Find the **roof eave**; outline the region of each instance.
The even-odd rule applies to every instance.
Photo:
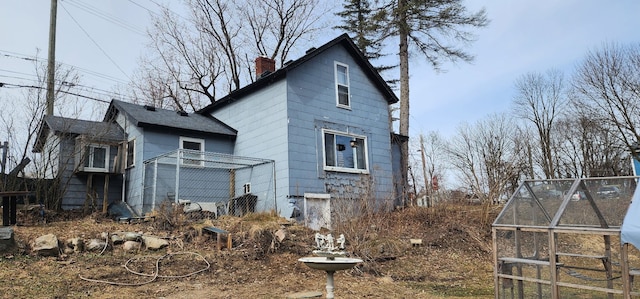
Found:
[[[338,44],[343,43],[347,51],[358,58],[356,60],[361,68],[364,69],[366,74],[374,83],[376,87],[381,93],[386,94],[386,100],[389,104],[393,104],[399,102],[399,100],[393,91],[353,42],[349,36],[345,33],[316,49],[308,52],[305,55],[270,74],[244,87],[232,92],[219,100],[195,112],[203,115],[209,113],[238,99],[250,93],[263,87],[286,77],[288,71],[293,69],[314,57],[319,55],[328,49]]]

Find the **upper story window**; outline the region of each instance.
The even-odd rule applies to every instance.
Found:
[[[337,103],[337,107],[350,108],[349,78],[348,66],[339,62],[335,62],[335,79],[336,85]]]
[[[135,164],[135,139],[133,139],[127,142],[126,161],[126,168],[129,168],[134,166]]]
[[[86,144],[84,148],[83,163],[83,170],[85,171],[108,172],[109,166],[109,162],[110,148],[108,145],[98,144]]]
[[[204,159],[205,143],[204,139],[200,139],[184,137],[180,137],[180,149],[186,150],[188,151],[182,151],[182,164],[186,165],[197,166],[204,166]]]
[[[368,173],[367,148],[366,137],[326,130],[323,131],[324,151],[324,170],[359,173]]]

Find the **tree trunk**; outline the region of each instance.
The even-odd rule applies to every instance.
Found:
[[[409,136],[409,66],[408,37],[408,30],[406,6],[406,0],[398,0],[398,7],[399,47],[400,75],[400,114],[399,133],[404,136]],[[406,197],[408,191],[407,184],[408,163],[409,151],[409,146],[408,142],[403,142],[401,149],[401,161],[402,181],[404,193],[403,196]]]

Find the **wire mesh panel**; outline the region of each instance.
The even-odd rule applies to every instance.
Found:
[[[639,177],[608,177],[604,178],[592,178],[545,180],[532,180],[524,182],[512,196],[493,223],[494,275],[496,298],[619,298],[630,295],[640,295],[635,293],[628,277],[633,273],[633,267],[640,258],[621,254],[620,228],[636,188]]]
[[[261,159],[189,150],[178,150],[157,157],[144,162],[145,168],[145,173],[143,201],[144,211],[148,212],[168,203],[181,205],[185,213],[190,213],[197,217],[216,217],[223,214],[242,215],[251,212],[267,211],[276,209],[275,202],[276,198],[275,183],[274,161]]]

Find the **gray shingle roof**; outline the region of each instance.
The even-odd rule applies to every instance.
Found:
[[[219,120],[211,116],[193,113],[189,113],[185,115],[171,110],[157,108],[153,111],[146,108],[146,106],[116,100],[112,100],[109,110],[105,116],[105,122],[114,116],[117,110],[128,115],[135,126],[153,128],[169,128],[203,133],[236,136],[237,131]]]
[[[52,131],[57,134],[84,135],[96,140],[111,141],[118,141],[125,140],[125,132],[115,123],[100,122],[77,119],[48,115],[43,118],[43,123],[41,126],[35,141],[33,151],[36,152],[40,152],[46,140],[48,133]]]

